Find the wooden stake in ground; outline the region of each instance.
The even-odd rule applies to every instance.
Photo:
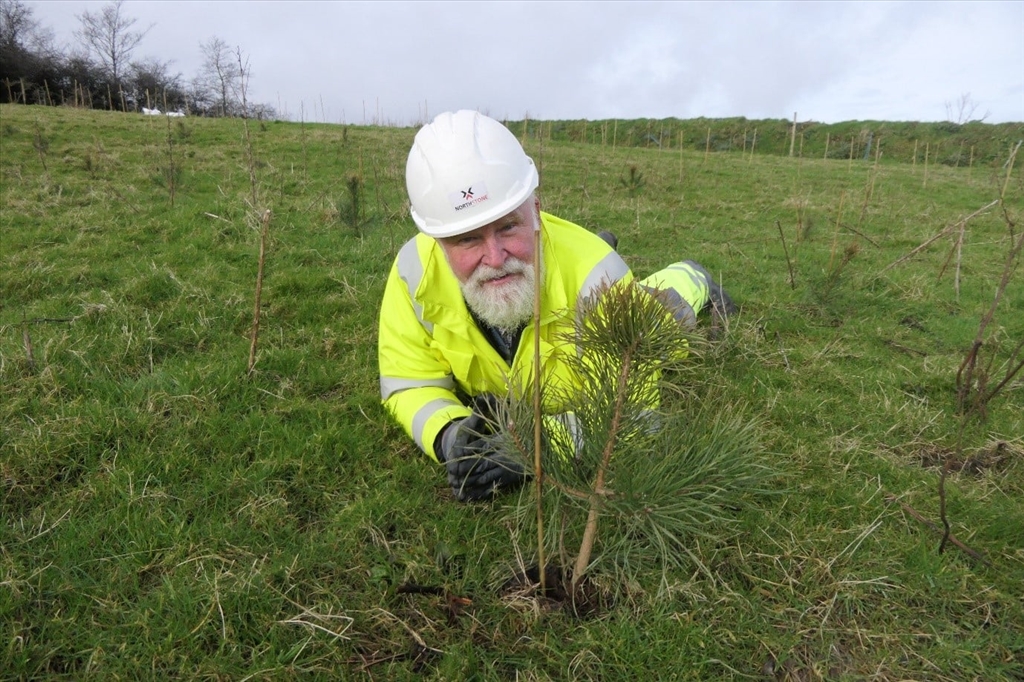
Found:
[[[678,145],[679,151],[679,170],[678,181],[681,186],[683,179],[683,133],[681,129],[679,132],[679,141]]]
[[[954,285],[956,300],[959,303],[960,295],[960,287],[963,244],[966,230],[966,220],[962,224],[956,243],[956,264],[954,280]]]
[[[543,472],[541,454],[541,427],[542,423],[540,373],[541,362],[540,345],[541,287],[539,283],[535,286],[533,319],[534,327],[534,373],[533,400],[534,422],[534,477],[536,488],[537,538],[538,554],[538,566],[541,594],[546,593],[546,566],[543,524]],[[534,254],[541,254],[541,235],[539,219],[537,219],[534,229]]]
[[[749,161],[747,162],[752,162],[754,155],[756,145],[757,137],[757,128],[755,127],[752,138],[750,152]]]
[[[171,123],[171,117],[165,117],[167,122],[167,134],[166,138],[167,144],[167,154],[168,164],[166,174],[167,185],[170,198],[170,205],[172,209],[175,203],[177,175],[177,168],[173,152],[173,139]]]
[[[711,130],[710,125],[707,130],[706,144],[706,148],[703,163],[706,164],[708,158],[710,147],[710,140]]]
[[[797,112],[794,112],[793,122],[791,132],[791,141],[789,153],[789,157],[793,157],[794,153],[796,135],[797,119]]]
[[[915,144],[912,162],[912,169],[916,169],[916,161],[918,153],[918,145],[919,141],[915,139]]]
[[[950,233],[952,230],[1000,203],[999,199],[991,202],[958,222],[944,228],[938,233],[905,255],[895,261],[879,272],[881,274],[909,259],[942,237]]]
[[[828,271],[832,273],[837,248],[838,236],[841,220],[841,215],[845,198],[845,191],[842,191],[840,197],[839,206],[837,210],[836,219]]]
[[[267,209],[263,214],[261,220],[260,243],[254,302],[254,314],[248,363],[247,374],[251,374],[255,365],[260,323],[261,300],[267,240],[271,215],[271,211]]]
[[[28,329],[28,324],[23,315],[22,325],[23,337],[23,344],[26,356],[26,360],[29,370],[35,370],[35,363],[33,347]]]
[[[926,143],[926,151],[924,159],[924,177],[923,181],[922,188],[926,188],[927,184],[928,172],[928,163],[929,159],[930,143]]]
[[[542,120],[539,138],[539,151],[537,163],[538,182],[543,183],[543,170],[544,138],[544,123]]]
[[[825,151],[823,156],[823,160],[828,158],[828,152],[830,140],[830,133],[826,133],[826,140]]]
[[[786,244],[783,231],[780,222],[776,219],[776,225],[779,232],[782,243],[783,246],[789,272],[789,280],[792,289],[795,289],[795,282],[793,269]]]

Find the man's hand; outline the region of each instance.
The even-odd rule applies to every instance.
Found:
[[[492,422],[496,398],[490,394],[476,398],[473,415],[449,424],[442,437],[441,451],[447,470],[448,480],[455,497],[461,501],[480,500],[491,498],[496,490],[513,486],[524,480],[526,475],[520,464],[494,451],[486,438],[493,433]]]

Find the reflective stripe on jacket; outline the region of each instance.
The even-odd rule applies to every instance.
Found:
[[[672,312],[677,321],[691,329],[696,323],[696,316],[709,301],[709,275],[703,267],[691,261],[682,261],[673,264],[641,280],[640,284],[652,291]]]
[[[378,345],[382,403],[425,453],[437,460],[433,440],[449,421],[469,415],[472,411],[457,398],[456,391],[472,397],[486,392],[506,396],[511,379],[523,382],[515,390],[525,392],[533,377],[534,333],[532,321],[523,332],[511,366],[491,346],[473,320],[465,304],[459,284],[446,259],[441,246],[432,238],[419,234],[402,247],[389,274],[380,313]],[[633,278],[622,258],[601,239],[579,226],[542,212],[542,237],[541,242],[543,284],[540,329],[541,379],[545,385],[574,384],[563,358],[576,351],[559,337],[571,328],[576,303],[604,284]],[[544,405],[545,413],[562,412],[559,405]]]

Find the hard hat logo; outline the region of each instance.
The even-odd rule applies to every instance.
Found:
[[[444,238],[466,233],[498,219],[516,209],[530,197],[539,184],[538,172],[516,137],[501,123],[476,111],[443,112],[417,132],[406,165],[406,181],[412,219],[423,233],[435,238]]]
[[[449,198],[455,211],[460,211],[479,204],[489,199],[485,182],[480,182],[471,186],[467,189],[451,193]]]

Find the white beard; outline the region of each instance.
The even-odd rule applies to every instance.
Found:
[[[534,265],[510,257],[501,268],[493,268],[481,264],[466,282],[459,284],[468,307],[484,322],[506,334],[512,333],[528,322],[533,314],[536,273]],[[522,275],[501,286],[484,284],[488,280],[515,273]]]

